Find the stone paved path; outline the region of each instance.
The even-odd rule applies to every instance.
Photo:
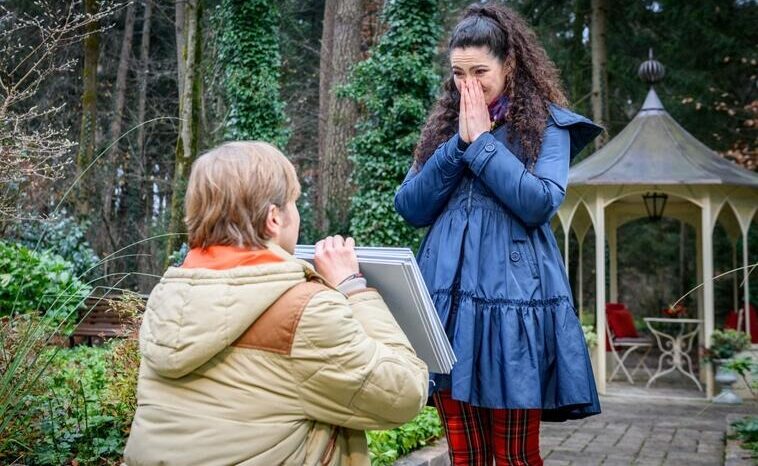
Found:
[[[559,424],[543,423],[541,434],[541,449],[546,466],[573,465],[590,466],[594,465],[689,466],[723,464],[726,416],[731,413],[745,413],[758,414],[758,405],[754,402],[735,407],[716,406],[704,401],[677,401],[628,398],[604,397],[601,401],[603,414],[588,419]]]
[[[541,452],[547,466],[591,466],[595,465],[614,466],[716,466],[724,464],[725,435],[727,426],[726,416],[733,413],[758,415],[758,404],[751,401],[739,406],[726,407],[714,405],[704,400],[683,400],[618,397],[601,397],[602,414],[582,421],[573,421],[565,423],[543,423],[541,430]],[[445,439],[398,461],[394,466],[450,466]]]

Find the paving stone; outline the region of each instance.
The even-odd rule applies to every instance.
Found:
[[[662,462],[662,459],[644,458],[636,458],[632,464],[635,466],[661,466]]]
[[[602,464],[605,466],[628,466],[634,463],[635,459],[634,455],[622,455],[615,453],[613,453],[608,455]]]
[[[706,466],[720,465],[722,461],[720,456],[701,455],[696,453],[689,453],[673,451],[668,453],[664,464],[669,465],[684,465],[688,466],[693,465],[702,465]]]
[[[595,455],[578,452],[562,451],[554,451],[546,458],[552,461],[567,461],[573,464],[585,466],[598,466],[602,464],[605,457],[605,455]]]
[[[649,448],[646,446],[638,452],[638,457],[642,458],[657,459],[661,459],[665,457],[667,450],[663,448]]]

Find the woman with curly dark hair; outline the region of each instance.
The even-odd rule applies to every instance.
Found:
[[[601,412],[587,350],[572,300],[570,286],[549,222],[565,197],[570,159],[602,131],[591,121],[566,109],[567,102],[560,85],[558,72],[526,23],[513,11],[497,4],[471,5],[454,30],[449,45],[451,74],[423,129],[412,168],[394,198],[397,211],[413,226],[430,227],[419,253],[419,265],[458,360],[450,375],[434,374],[429,390],[445,424],[453,465],[491,465],[494,457],[496,464],[541,465],[538,437],[540,420],[559,421],[582,418]]]

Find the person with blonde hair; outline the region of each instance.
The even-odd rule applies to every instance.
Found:
[[[352,238],[328,237],[316,244],[315,268],[293,257],[300,221],[295,203],[301,191],[293,165],[274,146],[261,142],[229,142],[199,157],[193,165],[185,198],[186,221],[191,249],[181,267],[170,267],[150,295],[140,331],[141,362],[137,392],[137,409],[123,458],[127,465],[370,465],[364,429],[390,429],[411,420],[426,403],[428,373],[378,293],[361,277]]]

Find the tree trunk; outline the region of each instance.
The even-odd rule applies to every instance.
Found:
[[[177,65],[177,78],[178,94],[181,100],[183,93],[184,75],[186,58],[185,54],[186,42],[186,34],[185,30],[186,26],[186,12],[187,0],[175,0],[175,33],[176,43]]]
[[[147,77],[149,66],[150,35],[152,16],[152,0],[144,0],[144,15],[141,35],[140,54],[140,64],[138,80],[137,131],[137,157],[141,160],[145,160],[145,151],[144,147],[145,141],[145,129],[144,125],[146,110],[147,82]],[[144,171],[148,172],[147,165],[143,164]]]
[[[117,158],[119,151],[119,145],[116,141],[121,135],[123,119],[123,112],[126,94],[126,81],[130,62],[134,28],[136,8],[134,2],[127,5],[124,30],[116,78],[114,102],[114,112],[110,127],[110,144],[113,144],[107,154],[103,196],[103,217],[106,222],[111,222],[111,215],[116,173],[115,166],[121,163]],[[117,245],[113,244],[111,248],[115,249]]]
[[[608,108],[608,91],[606,26],[607,10],[607,0],[591,0],[592,11],[591,30],[592,68],[592,100],[593,118],[595,122],[606,128],[606,131],[595,139],[596,150],[601,147],[608,141],[609,106]]]
[[[96,143],[96,128],[97,70],[99,51],[99,23],[91,22],[85,28],[87,35],[83,42],[84,48],[82,110],[82,119],[78,152],[77,157],[77,174],[80,175],[87,169],[94,158]],[[92,199],[94,194],[93,183],[80,179],[78,182],[75,209],[78,217],[83,218],[90,214]],[[98,10],[98,0],[84,0],[84,12],[88,15],[95,15]],[[83,176],[91,178],[91,172]]]
[[[319,76],[319,98],[318,121],[318,156],[320,161],[326,150],[326,140],[325,136],[328,122],[332,69],[332,57],[335,13],[337,0],[325,0],[320,51]],[[320,184],[322,176],[319,162],[319,170],[316,170],[314,204],[316,229],[321,229],[320,206],[325,193],[322,193]]]
[[[150,233],[150,227],[152,223],[152,184],[150,178],[152,167],[145,150],[145,130],[144,123],[146,119],[147,82],[150,63],[150,36],[152,17],[152,0],[143,0],[144,12],[141,35],[140,53],[139,60],[140,64],[138,81],[137,128],[137,137],[136,152],[133,165],[136,169],[132,172],[139,177],[139,191],[134,198],[139,207],[135,218],[141,225],[139,233],[142,239],[147,238]],[[151,252],[156,250],[154,246],[155,241],[148,241],[140,244],[138,248],[138,271],[145,273],[154,273],[151,266],[154,262]],[[145,276],[139,276],[139,289],[144,292],[148,290],[150,284],[153,280]]]
[[[322,150],[319,155],[319,202],[317,208],[317,228],[323,232],[346,232],[348,224],[350,203],[353,191],[349,183],[351,167],[348,157],[348,144],[354,135],[357,116],[357,106],[352,99],[337,96],[336,89],[346,83],[350,69],[361,57],[361,25],[363,18],[363,0],[342,0],[335,3],[334,10],[331,56],[329,83],[327,90],[328,108],[325,125],[318,138],[324,141]],[[324,35],[328,34],[325,29]]]
[[[185,38],[186,50],[182,55],[186,57],[184,65],[184,80],[180,102],[180,115],[181,119],[176,149],[170,212],[169,233],[180,233],[185,231],[183,220],[183,203],[189,169],[197,154],[198,130],[198,109],[200,102],[200,81],[197,67],[200,63],[201,48],[200,43],[200,0],[187,0],[185,12],[186,20]],[[169,236],[167,240],[167,263],[171,254],[175,251],[182,242],[177,236]]]

